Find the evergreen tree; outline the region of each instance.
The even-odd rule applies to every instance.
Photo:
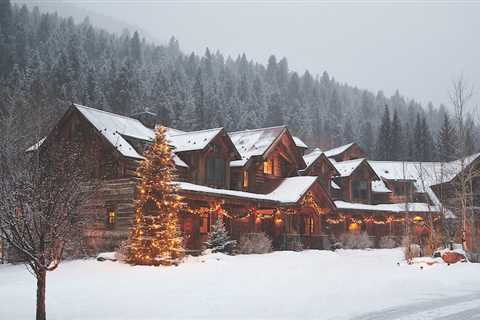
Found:
[[[431,151],[433,145],[419,135],[426,131],[437,138],[444,121],[445,108],[435,109],[431,103],[425,111],[415,100],[406,102],[398,91],[389,99],[380,91],[376,94],[339,83],[325,71],[319,77],[306,72],[301,76],[289,70],[287,58],[278,59],[272,54],[265,65],[248,60],[245,53],[234,59],[206,50],[203,56],[182,53],[177,40],[173,37],[165,46],[146,43],[138,32],[115,35],[92,26],[87,19],[79,24],[56,15],[41,13],[38,8],[31,10],[26,6],[12,6],[8,0],[0,0],[0,95],[0,116],[17,109],[25,111],[25,115],[42,105],[47,117],[54,117],[59,111],[50,106],[57,100],[80,102],[90,106],[127,115],[151,107],[162,119],[164,123],[186,130],[197,130],[221,125],[231,130],[287,124],[294,135],[299,135],[309,144],[325,148],[334,147],[348,141],[352,137],[375,157],[379,147],[390,149],[382,158],[402,158],[410,152],[410,159],[432,158]],[[384,105],[390,105],[397,113],[398,123],[394,113],[390,126],[391,135],[396,135],[395,123],[402,124],[401,143],[395,138],[378,140],[374,148],[371,131],[380,138]],[[469,145],[468,150],[474,150],[479,131],[476,124],[472,124],[469,136],[457,140]],[[416,113],[427,114],[425,127],[420,122],[416,133]],[[19,127],[26,140],[33,137],[27,124]],[[402,145],[412,150],[397,152]]]
[[[361,148],[365,151],[367,155],[371,157],[374,155],[375,149],[375,145],[373,129],[371,124],[370,121],[366,121],[362,124],[359,137],[359,144]]]
[[[391,126],[389,109],[387,105],[385,105],[384,113],[383,116],[380,128],[379,127],[376,149],[376,160],[391,160]]]
[[[412,160],[421,161],[423,161],[424,139],[422,136],[422,125],[421,118],[419,113],[417,113],[416,121],[415,124],[413,140],[414,142],[414,150],[412,158]]]
[[[141,63],[142,59],[141,46],[140,37],[138,31],[135,31],[133,36],[131,40],[130,41],[130,54],[131,58],[134,63]]]
[[[444,113],[444,119],[443,124],[437,137],[437,148],[438,160],[447,162],[456,159],[456,155],[457,141],[455,129],[452,125],[449,118],[448,113]]]
[[[341,103],[339,99],[337,90],[333,90],[331,97],[330,97],[328,113],[326,117],[325,128],[326,132],[328,132],[330,140],[329,139],[328,147],[332,148],[338,146],[342,143],[342,125],[341,127],[342,119],[342,112]]]
[[[237,241],[231,240],[226,229],[222,219],[218,218],[216,222],[212,227],[210,232],[208,234],[208,238],[206,244],[207,248],[212,250],[213,253],[217,252],[228,253],[232,253],[234,247]]]
[[[395,109],[394,113],[391,126],[391,144],[390,142],[391,149],[390,160],[401,160],[405,158],[403,148],[404,148],[404,144],[402,128],[400,119],[399,119],[397,111]]]
[[[136,171],[140,179],[138,190],[138,198],[134,204],[136,214],[135,219],[135,225],[131,233],[128,244],[128,261],[133,264],[157,265],[162,264],[168,265],[177,262],[182,248],[182,240],[179,234],[177,223],[179,211],[182,206],[181,198],[177,193],[177,187],[171,182],[175,181],[175,165],[172,159],[172,151],[165,137],[166,127],[159,127],[155,132],[155,138],[153,143],[145,153],[145,159]]]
[[[421,140],[423,140],[423,149],[422,151],[420,160],[423,161],[432,161],[434,156],[435,151],[434,148],[434,142],[428,125],[424,116],[422,119],[422,126],[421,124],[422,132],[421,130],[422,137],[421,135]]]
[[[355,138],[355,134],[353,130],[353,126],[350,120],[350,118],[346,118],[343,130],[343,143],[346,144],[353,142]]]

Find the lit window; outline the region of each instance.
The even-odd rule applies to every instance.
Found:
[[[114,208],[108,208],[107,211],[107,216],[106,218],[107,226],[113,228],[116,222],[117,216],[115,211]]]
[[[263,166],[263,172],[266,174],[273,174],[273,161],[272,159],[268,159],[264,161]]]
[[[243,171],[243,186],[244,188],[248,188],[248,171]]]

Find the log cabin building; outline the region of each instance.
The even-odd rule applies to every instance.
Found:
[[[442,214],[449,214],[442,202],[448,185],[460,172],[458,166],[449,166],[455,173],[440,182],[425,178],[423,171],[427,168],[430,176],[435,174],[440,164],[427,163],[369,161],[365,153],[355,142],[326,151],[315,148],[310,150],[302,140],[292,135],[286,125],[233,132],[220,128],[189,132],[168,128],[166,137],[174,149],[173,160],[177,169],[179,192],[189,207],[180,214],[179,222],[187,251],[196,252],[202,249],[211,225],[218,219],[223,219],[232,238],[237,239],[248,233],[264,232],[271,238],[276,249],[288,249],[293,241],[301,241],[305,248],[326,249],[329,241],[340,238],[343,233],[366,231],[377,246],[383,236],[394,236],[399,244],[408,224],[412,225],[420,238],[432,231],[425,221],[431,216],[436,222]],[[33,152],[47,150],[49,143],[55,143],[59,136],[77,138],[85,144],[85,152],[97,160],[91,174],[103,181],[94,198],[81,208],[81,214],[88,215],[94,220],[87,232],[91,253],[115,249],[122,240],[126,239],[134,217],[133,201],[137,191],[136,167],[143,158],[143,152],[153,139],[157,116],[146,112],[127,117],[75,104],[67,110],[50,135],[26,151]],[[469,165],[477,165],[479,158],[477,154],[469,159]]]

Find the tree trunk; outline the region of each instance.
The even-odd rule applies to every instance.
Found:
[[[45,291],[46,293],[46,270],[42,270],[37,273],[37,291],[36,312],[36,320],[45,320],[46,318],[45,297],[46,299]]]

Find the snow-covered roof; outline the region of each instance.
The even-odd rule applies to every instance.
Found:
[[[372,191],[378,193],[390,193],[392,192],[385,184],[383,180],[375,180],[377,181],[372,181]]]
[[[339,162],[336,161],[332,159],[329,159],[334,166],[340,174],[341,177],[347,177],[351,175],[365,160],[365,159],[361,158],[363,159],[357,159]]]
[[[417,213],[440,212],[439,207],[435,206],[430,206],[425,203],[405,203],[383,204],[376,204],[376,205],[357,203],[353,203],[339,200],[334,202],[338,209],[354,210],[375,211],[385,212],[402,213],[408,212]]]
[[[228,134],[241,156],[243,160],[238,160],[238,162],[232,161],[231,166],[239,166],[246,163],[252,156],[262,156],[279,136],[286,128],[285,126],[279,126],[277,127],[263,128],[257,129],[240,131],[228,133]]]
[[[296,203],[311,187],[317,179],[317,177],[311,176],[297,176],[283,179],[283,180],[277,188],[268,195],[271,199],[274,199],[282,203]]]
[[[350,144],[343,145],[329,150],[325,151],[325,155],[330,158],[330,157],[334,157],[342,153],[352,146],[355,143],[348,143]]]
[[[260,194],[233,190],[219,189],[194,184],[186,182],[178,182],[180,190],[194,192],[206,193],[221,196],[225,196],[238,197],[243,199],[260,200],[276,202],[283,204],[293,204],[298,202],[312,186],[317,179],[317,177],[305,176],[299,176],[282,179],[283,180],[277,188],[270,193],[266,194]]]
[[[200,130],[202,131],[187,132],[176,134],[168,134],[167,139],[171,144],[174,148],[174,152],[179,152],[199,150],[202,150],[224,129],[220,128],[213,128],[215,129]]]
[[[25,152],[29,152],[38,150],[42,144],[43,144],[46,139],[46,137],[44,137],[41,139],[36,143],[27,149],[26,148]]]
[[[176,166],[181,167],[188,168],[189,166],[181,159],[174,153],[173,152],[172,159],[174,162]]]
[[[230,162],[230,167],[244,167],[245,165],[248,161],[248,159],[243,159],[239,160],[235,160]]]
[[[154,131],[146,127],[138,120],[131,118],[88,107],[76,104],[75,107],[121,154],[127,157],[139,159],[144,159],[124,138],[125,136],[147,141],[152,141],[154,136]]]
[[[413,180],[418,191],[423,193],[425,188],[438,184],[449,182],[459,174],[463,169],[467,167],[475,160],[480,157],[480,152],[467,157],[463,161],[463,165],[461,160],[457,160],[445,163],[439,162],[415,162],[393,161],[367,161],[378,175],[387,180]]]
[[[476,153],[461,160],[457,160],[445,163],[439,162],[417,162],[395,161],[367,161],[378,175],[387,180],[412,180],[417,192],[426,193],[434,205],[438,207],[443,205],[433,190],[432,186],[443,183],[449,182],[457,176],[460,172],[471,164],[475,160],[480,157],[480,153]],[[452,212],[444,208],[446,216],[450,217],[454,216]]]
[[[75,104],[75,108],[84,115],[89,122],[124,156],[137,159],[144,159],[126,139],[130,137],[136,139],[149,142],[153,140],[155,135],[154,130],[144,126],[139,120],[84,106]],[[166,127],[166,137],[176,152],[199,150],[203,149],[223,128],[219,128],[189,132]],[[173,159],[176,165],[183,167],[189,166],[174,154]]]
[[[293,140],[294,140],[296,146],[302,148],[308,148],[308,147],[299,137],[293,136]]]
[[[333,181],[331,181],[331,187],[334,189],[340,190],[341,189],[339,185]]]
[[[309,153],[303,156],[303,158],[306,164],[306,169],[307,169],[320,157],[323,152],[318,148],[316,148]]]

